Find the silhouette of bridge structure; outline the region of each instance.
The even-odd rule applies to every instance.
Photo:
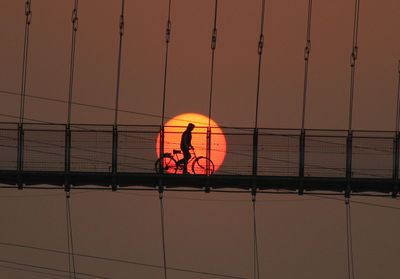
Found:
[[[114,125],[79,125],[71,123],[71,111],[74,82],[75,58],[78,23],[78,1],[74,1],[72,16],[72,39],[69,82],[68,115],[66,124],[26,123],[24,110],[26,92],[30,27],[32,18],[31,1],[27,0],[25,7],[26,15],[19,118],[18,123],[0,123],[0,183],[17,186],[21,189],[26,185],[36,185],[45,184],[63,186],[68,193],[71,186],[94,185],[110,187],[114,190],[130,186],[203,188],[207,191],[214,188],[258,189],[283,189],[296,191],[301,195],[305,191],[322,190],[344,192],[347,198],[353,192],[391,193],[393,197],[397,197],[399,185],[399,101],[395,131],[355,131],[352,127],[352,114],[356,64],[358,51],[359,1],[355,1],[352,49],[350,57],[350,86],[349,121],[347,130],[312,130],[304,128],[308,79],[308,69],[311,50],[311,22],[312,0],[308,2],[306,43],[304,51],[304,76],[302,124],[300,129],[266,129],[258,127],[259,96],[264,34],[265,0],[261,1],[261,15],[259,40],[257,45],[258,61],[257,84],[254,127],[248,128],[222,127],[228,144],[225,161],[213,175],[158,174],[155,170],[157,136],[160,132],[159,154],[164,154],[165,118],[165,105],[167,86],[168,54],[171,31],[171,1],[169,1],[165,43],[165,64],[163,84],[161,124],[152,126],[140,125],[120,125],[118,119],[122,44],[124,33],[125,1],[121,1],[121,11],[119,26],[119,44]],[[217,45],[217,26],[218,4],[215,0],[213,26],[211,36],[211,68],[208,116],[211,120],[213,92],[215,50]],[[209,122],[203,135],[206,144],[202,147],[208,159],[216,150],[212,150],[211,143],[214,134]]]
[[[17,123],[0,123],[0,183],[22,186],[46,184],[62,186],[67,185],[79,186],[86,185],[96,185],[110,187],[115,191],[118,187],[135,186],[143,186],[156,187],[160,185],[167,187],[184,187],[205,189],[220,188],[293,190],[301,194],[305,191],[325,190],[345,193],[358,192],[390,193],[395,197],[398,192],[399,156],[399,133],[386,131],[314,130],[244,128],[223,127],[223,131],[227,142],[227,148],[225,160],[219,169],[212,175],[157,174],[155,170],[157,136],[161,130],[161,126],[119,125],[117,130],[113,125],[68,125],[26,123],[22,126]],[[207,133],[199,135],[206,142]],[[199,149],[209,149],[205,144]],[[211,154],[220,150],[210,150]],[[214,135],[211,129],[211,142]]]
[[[226,140],[225,160],[214,173],[198,174],[169,173],[163,170],[156,171],[156,162],[160,155],[170,151],[171,143],[167,141],[168,133],[172,133],[164,123],[168,65],[168,53],[171,36],[171,0],[168,0],[168,16],[165,33],[165,57],[160,125],[123,125],[118,122],[122,45],[124,33],[125,1],[121,0],[121,13],[119,17],[119,36],[116,89],[113,125],[71,123],[71,110],[74,85],[76,45],[78,26],[78,0],[74,0],[72,15],[72,38],[69,77],[68,113],[66,123],[28,123],[25,118],[25,106],[30,28],[32,19],[31,0],[25,0],[25,26],[20,99],[19,122],[0,122],[0,178],[1,188],[19,188],[43,189],[42,185],[49,185],[53,188],[65,190],[66,202],[69,268],[69,275],[75,274],[75,269],[70,206],[70,190],[92,185],[115,191],[119,189],[149,189],[158,190],[160,199],[164,279],[168,277],[165,245],[163,191],[167,189],[195,190],[209,192],[218,189],[252,193],[254,279],[260,277],[256,222],[256,193],[265,190],[284,190],[288,192],[302,194],[315,191],[327,191],[345,196],[347,241],[347,263],[348,279],[354,278],[353,253],[351,227],[350,198],[352,193],[364,193],[397,197],[399,192],[400,128],[400,62],[398,67],[399,79],[397,103],[396,128],[392,131],[353,130],[352,123],[356,64],[358,57],[358,36],[360,0],[355,0],[352,50],[350,56],[350,80],[348,130],[306,129],[305,124],[309,60],[311,52],[311,30],[312,0],[308,0],[306,42],[304,52],[304,79],[301,128],[295,129],[267,129],[258,126],[258,115],[264,34],[265,0],[261,0],[260,34],[256,50],[258,57],[257,83],[254,127],[221,127]],[[210,125],[212,113],[215,50],[217,45],[217,26],[218,0],[215,0],[211,38],[211,58],[208,124],[194,132],[205,143],[195,147],[209,158],[222,151],[212,145],[214,138],[220,133]],[[240,277],[223,276],[230,279]],[[11,92],[0,91],[7,94]]]

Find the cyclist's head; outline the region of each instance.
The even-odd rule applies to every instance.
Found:
[[[192,131],[195,127],[195,125],[191,123],[189,123],[187,127],[188,130]]]

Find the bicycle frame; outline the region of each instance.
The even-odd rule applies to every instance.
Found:
[[[183,154],[178,150],[173,150],[173,153],[164,153],[156,162],[156,172],[160,173],[164,170],[171,173],[177,173],[179,169],[179,171],[183,171],[184,165],[182,162],[178,164],[179,161],[183,159],[179,154]],[[190,152],[191,156],[187,163],[188,169],[194,174],[205,174],[209,175],[214,173],[214,166],[213,162],[209,159],[203,156],[198,157],[193,148]],[[206,164],[208,168],[208,164],[210,164],[210,170],[206,169]],[[163,161],[166,159],[168,160],[169,157],[169,161]],[[164,166],[163,169],[161,169],[161,166]]]

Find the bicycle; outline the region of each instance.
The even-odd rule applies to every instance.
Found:
[[[155,163],[155,167],[156,173],[160,174],[164,172],[165,173],[170,173],[175,174],[179,171],[183,171],[184,165],[183,163],[177,164],[180,159],[178,155],[182,153],[181,150],[177,150],[173,149],[173,154],[169,153],[164,153],[161,157],[157,159]],[[192,155],[188,162],[188,169],[190,165],[193,173],[194,174],[212,175],[214,172],[214,163],[209,158],[202,156],[197,157],[195,152],[192,148]]]

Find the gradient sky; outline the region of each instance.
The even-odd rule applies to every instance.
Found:
[[[346,252],[345,207],[342,201],[295,195],[261,195],[258,199],[257,215],[261,272],[261,278],[344,278],[346,274]],[[250,195],[165,193],[167,262],[169,266],[250,278],[252,274],[252,227]],[[162,261],[159,200],[157,193],[120,191],[116,193],[73,191],[71,200],[75,247],[76,252],[159,265]],[[400,2],[396,0],[362,0],[360,9],[359,42],[354,105],[354,129],[393,130],[395,125],[398,72],[398,61],[400,57]],[[262,69],[259,127],[299,128],[301,124],[301,108],[304,68],[303,52],[305,44],[307,0],[266,0],[265,42]],[[315,0],[313,4],[312,43],[306,123],[306,128],[347,129],[354,2],[349,0]],[[215,82],[212,117],[221,126],[253,127],[258,62],[257,47],[260,25],[260,1],[220,0],[218,15],[218,37],[215,60]],[[121,108],[135,113],[120,113],[120,124],[160,124],[165,43],[164,39],[168,0],[140,1],[127,0],[126,7],[120,99]],[[214,2],[202,0],[172,0],[172,34],[170,48],[166,110],[168,116],[189,112],[207,114],[210,79],[210,46]],[[79,8],[79,24],[73,101],[109,107],[114,107],[118,46],[119,1],[81,1]],[[64,100],[68,99],[69,62],[71,39],[71,14],[74,1],[34,0],[28,68],[27,94]],[[1,190],[0,196],[0,241],[66,250],[65,198],[63,192]],[[398,210],[352,203],[353,229],[356,278],[400,278],[400,272],[397,267],[400,257]],[[19,97],[2,91],[19,93],[20,88],[25,17],[23,0],[13,1],[2,0],[0,12],[0,97],[1,121],[17,121],[4,115],[19,116]],[[77,271],[117,278],[162,278],[161,269],[77,258]],[[0,246],[0,259],[67,269],[67,257],[36,251]],[[29,119],[65,123],[67,114],[67,104],[27,98],[25,115]],[[113,123],[113,111],[73,105],[72,123]],[[6,278],[44,278],[44,275],[2,269],[0,261],[0,274]],[[367,198],[353,197],[356,201],[399,207],[398,201],[387,198]],[[169,278],[220,278],[172,271]],[[148,113],[157,117],[145,116],[136,113]]]

